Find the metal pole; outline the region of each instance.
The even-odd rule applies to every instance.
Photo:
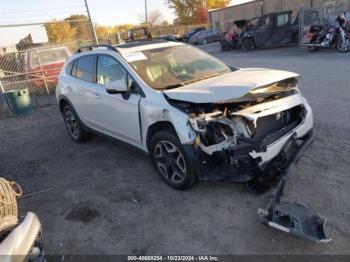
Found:
[[[261,16],[265,15],[264,14],[264,0],[262,0],[260,1],[261,9]]]
[[[50,94],[47,82],[46,77],[44,73],[41,61],[39,56],[38,51],[39,50],[35,49],[36,54],[40,68],[41,74],[45,87],[47,94],[49,97],[49,102],[51,105],[50,101],[51,102]]]
[[[145,22],[147,26],[148,24],[148,20],[147,7],[147,0],[145,0]]]
[[[2,93],[4,93],[5,95],[5,91],[3,86],[0,80],[0,86]]]
[[[97,45],[99,44],[95,29],[91,18],[90,12],[88,7],[87,0],[84,0],[88,16],[89,22],[90,22],[91,28],[93,34],[94,40]]]

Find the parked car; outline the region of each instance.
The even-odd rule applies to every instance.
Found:
[[[191,36],[188,42],[192,44],[205,44],[219,41],[220,40],[222,35],[220,31],[211,29],[209,30],[201,31]]]
[[[33,212],[28,212],[24,218],[25,219],[18,219],[18,207],[16,198],[22,196],[22,189],[16,182],[7,180],[0,176],[0,194],[1,198],[0,219],[0,253],[1,261],[8,262],[40,261],[45,261],[42,237],[42,231],[41,224],[37,216]]]
[[[182,41],[187,42],[188,42],[188,41],[192,36],[201,31],[205,31],[207,29],[204,27],[197,27],[199,28],[195,28],[183,36],[181,38]]]
[[[128,30],[127,35],[127,42],[130,42],[142,40],[151,40],[152,38],[152,36],[149,28],[147,27],[136,27]]]
[[[17,217],[11,216],[7,216],[0,219],[0,255],[3,259],[0,261],[17,262],[32,261],[45,262],[45,257],[42,236],[42,229],[41,224],[37,216],[33,212],[28,212],[23,220],[18,221]]]
[[[252,50],[256,48],[271,47],[282,46],[287,45],[296,44],[298,40],[298,34],[299,30],[298,21],[298,16],[292,23],[292,11],[284,11],[282,12],[278,12],[267,14],[251,21],[246,30],[243,37],[243,46],[248,50]]]
[[[27,79],[32,80],[31,82],[36,86],[40,87],[45,86],[44,77],[47,85],[50,87],[55,87],[57,83],[59,73],[64,62],[71,54],[70,50],[64,46],[58,47],[43,47],[32,49],[26,50],[24,54],[24,72],[26,73]]]
[[[305,150],[312,136],[313,118],[312,110],[298,87],[298,75],[287,71],[254,68],[242,69],[229,66],[204,51],[180,42],[170,42],[158,40],[129,43],[115,47],[107,46],[91,46],[89,50],[75,54],[66,61],[60,76],[56,92],[59,108],[70,136],[76,142],[86,141],[89,137],[89,133],[97,133],[126,142],[148,153],[157,171],[164,182],[174,188],[183,190],[191,187],[199,180],[225,180],[246,183],[252,188],[268,179],[276,178],[301,150]]]
[[[166,35],[161,35],[157,38],[160,39],[166,40],[169,41],[180,41],[180,37],[177,35],[173,34],[170,34]]]

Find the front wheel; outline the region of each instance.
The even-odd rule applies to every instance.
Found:
[[[346,53],[350,51],[350,39],[342,39],[340,38],[337,45],[337,50],[341,53]]]
[[[191,162],[183,146],[180,142],[177,136],[174,131],[169,129],[167,130],[161,131],[154,136],[151,141],[150,147],[150,151],[153,163],[159,175],[163,181],[168,185],[178,190],[185,190],[190,188],[194,186],[197,181],[197,178],[191,164]]]

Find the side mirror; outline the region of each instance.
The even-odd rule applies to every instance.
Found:
[[[120,79],[122,80],[118,80],[112,81],[106,84],[106,89],[107,93],[112,94],[123,93],[128,91],[127,83],[126,83],[125,79]]]

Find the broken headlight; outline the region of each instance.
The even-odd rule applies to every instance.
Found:
[[[192,119],[190,116],[189,121],[189,122],[194,131],[201,133],[207,132],[206,131],[205,124],[206,126],[206,124],[204,119],[201,119],[197,117],[193,117]]]

